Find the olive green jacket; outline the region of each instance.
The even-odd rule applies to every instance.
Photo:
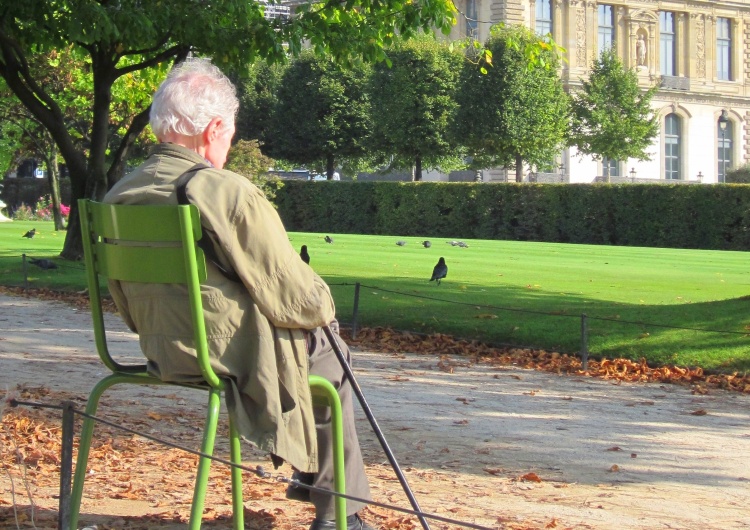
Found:
[[[202,298],[212,365],[217,374],[232,376],[226,397],[228,408],[242,436],[262,449],[282,458],[301,471],[317,471],[317,445],[309,386],[307,348],[302,329],[311,329],[330,323],[336,313],[328,286],[299,256],[292,246],[278,215],[261,191],[245,178],[226,170],[206,169],[198,172],[187,186],[188,198],[200,211],[202,225],[214,231],[219,242],[214,241],[218,257],[240,276],[242,284],[228,280],[210,263],[206,285],[202,286]],[[158,286],[112,281],[111,292],[123,318],[137,335],[151,371],[165,381],[192,382],[201,380],[194,349],[186,289],[179,286]],[[200,155],[175,144],[159,144],[143,164],[115,185],[105,198],[105,202],[123,204],[177,204],[174,181],[197,163],[207,163]]]

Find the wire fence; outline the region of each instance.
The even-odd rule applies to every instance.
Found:
[[[383,288],[378,286],[357,283],[329,283],[329,286],[354,287],[354,296],[351,325],[352,337],[356,339],[359,323],[360,290],[364,288],[407,298],[412,298],[432,301],[457,306],[462,306],[478,310],[487,310],[517,313],[563,319],[576,319],[580,321],[580,348],[579,353],[583,370],[587,370],[589,351],[589,325],[591,321],[609,322],[621,325],[629,325],[647,328],[656,328],[745,337],[749,335],[748,331],[729,330],[683,326],[638,320],[626,320],[618,318],[591,316],[585,313],[577,314],[568,314],[557,312],[536,310],[471,302],[465,302]]]
[[[631,320],[602,316],[593,316],[586,313],[575,314],[563,313],[559,311],[544,311],[514,307],[453,300],[439,297],[400,291],[367,284],[344,282],[340,283],[328,283],[332,287],[354,287],[350,324],[353,338],[356,339],[360,323],[360,289],[364,288],[404,298],[416,299],[481,310],[498,311],[558,319],[579,320],[580,346],[575,352],[580,356],[583,370],[587,369],[590,348],[589,343],[591,322],[605,322],[619,325],[682,331],[740,337],[750,336],[748,330],[729,330],[677,325],[643,320]],[[22,254],[16,257],[21,259],[23,275],[22,286],[26,289],[33,287],[29,275],[32,266],[50,272],[59,268],[76,270],[85,272],[85,265]],[[539,345],[513,343],[519,348],[538,348]],[[401,330],[417,333],[415,330]],[[462,337],[470,340],[475,337]]]
[[[133,429],[116,422],[78,410],[71,401],[65,401],[60,405],[11,399],[9,403],[11,407],[22,406],[45,409],[60,410],[62,415],[61,453],[60,464],[60,487],[58,512],[58,530],[69,530],[71,511],[70,505],[72,489],[74,433],[75,417],[79,416],[127,433],[139,436],[166,447],[177,449],[196,456],[209,459],[213,462],[250,473],[263,480],[272,480],[308,490],[351,500],[405,514],[417,516],[423,523],[424,530],[429,530],[429,524],[423,521],[426,519],[455,525],[460,527],[481,530],[492,530],[492,528],[419,510],[414,510],[315,487],[285,476],[268,472],[262,466],[250,467],[234,463],[229,460],[186,447],[175,442]]]

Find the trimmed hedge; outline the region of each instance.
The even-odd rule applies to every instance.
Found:
[[[290,181],[278,192],[276,201],[279,212],[288,230],[294,231],[396,235],[472,239],[495,239],[639,246],[733,250],[750,249],[750,185],[729,185],[569,184],[506,184],[411,182],[318,182]]]

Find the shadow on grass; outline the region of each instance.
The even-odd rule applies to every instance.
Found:
[[[548,293],[535,288],[491,287],[466,285],[462,288],[430,289],[407,282],[371,281],[374,288],[363,286],[360,292],[357,323],[361,326],[382,326],[427,333],[441,333],[494,344],[541,348],[577,354],[582,348],[582,314],[587,315],[587,345],[591,358],[620,357],[635,359],[646,358],[651,365],[675,364],[685,366],[699,366],[709,371],[729,372],[750,370],[750,318],[747,311],[750,301],[745,297],[719,301],[694,303],[684,302],[655,305],[610,302],[570,293]],[[351,322],[353,288],[349,286],[333,286],[339,319],[344,322]]]

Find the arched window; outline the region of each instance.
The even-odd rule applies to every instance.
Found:
[[[717,174],[718,176],[718,182],[725,182],[726,172],[732,168],[733,127],[731,121],[722,116],[717,122],[718,168]]]
[[[666,116],[664,122],[664,143],[665,179],[681,179],[681,150],[682,136],[681,132],[682,126],[682,120],[677,114],[671,113]]]

